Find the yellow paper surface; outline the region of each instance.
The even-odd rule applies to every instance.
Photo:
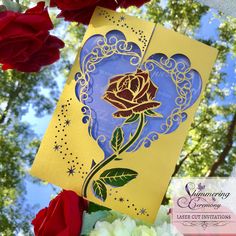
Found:
[[[124,213],[148,222],[154,222],[158,210],[174,169],[191,123],[207,82],[209,75],[217,54],[217,50],[158,25],[119,13],[97,7],[93,16],[76,59],[43,140],[32,167],[31,174],[68,190],[72,190],[94,202]],[[154,76],[155,70],[151,71],[150,66],[147,62],[150,57],[155,54],[162,54],[169,58],[176,54],[188,59],[191,64],[190,67],[198,72],[201,78],[202,84],[201,94],[193,104],[183,111],[187,115],[187,119],[180,123],[174,131],[169,133],[157,133],[159,139],[151,141],[150,147],[145,147],[146,138],[139,148],[117,154],[117,158],[98,169],[88,184],[85,195],[83,185],[94,163],[98,164],[104,160],[104,152],[101,141],[102,135],[95,139],[88,129],[89,121],[85,124],[81,121],[86,117],[83,113],[85,104],[77,98],[84,93],[76,94],[76,86],[79,80],[75,80],[75,76],[80,77],[88,71],[91,76],[93,72],[92,84],[88,84],[88,90],[96,83],[100,83],[99,79],[106,79],[107,83],[118,74],[111,77],[112,70],[119,70],[119,68],[106,67],[107,60],[118,60],[114,57],[110,57],[108,53],[117,54],[115,50],[119,49],[120,61],[136,49],[129,50],[128,42],[135,43],[140,50],[139,63],[132,61],[137,64],[136,68],[142,64],[149,68],[149,74]],[[112,31],[115,36],[117,31],[122,32],[124,38],[109,53],[103,50],[103,57],[100,59],[93,54],[93,60],[89,67],[84,57],[92,51],[91,46],[86,46],[91,37],[106,37],[107,33]],[[181,75],[181,65],[171,70],[171,59],[163,62],[159,67],[159,75],[175,78],[176,74]],[[131,172],[118,178],[120,171],[116,172],[117,176],[104,177],[103,173],[107,170],[118,170],[123,169],[133,170],[137,174],[134,179]],[[111,118],[104,121],[108,125],[106,129],[112,129],[112,124],[120,118],[115,118],[109,113]],[[105,93],[108,86],[98,87],[92,91],[92,95],[100,92]],[[166,100],[173,99],[166,90],[166,95],[162,91],[162,96],[166,96]],[[96,188],[98,192],[94,194],[93,180],[97,183]],[[133,124],[126,124],[121,128],[126,132],[126,127]],[[157,88],[156,97],[161,90],[161,86]],[[134,136],[135,130],[130,135],[130,140]],[[127,67],[127,73],[131,73],[131,68]],[[129,140],[123,140],[123,146]],[[106,137],[109,142],[113,137]],[[119,139],[116,139],[117,144],[119,147]],[[122,52],[126,46],[126,53]],[[114,43],[112,37],[110,44]],[[148,119],[161,119],[154,117]],[[97,197],[101,194],[103,199]],[[117,61],[117,67],[121,66]],[[150,127],[154,131],[156,127]],[[100,116],[99,122],[103,121]],[[109,39],[107,42],[109,47]]]

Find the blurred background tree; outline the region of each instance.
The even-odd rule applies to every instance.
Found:
[[[192,0],[161,0],[153,0],[140,9],[132,8],[125,11],[129,14],[161,24],[219,49],[219,55],[210,79],[205,95],[198,110],[176,167],[172,176],[229,176],[236,163],[236,147],[235,143],[236,125],[236,90],[235,81],[236,29],[236,19],[223,16]],[[52,113],[59,95],[58,81],[66,79],[78,48],[85,32],[85,27],[73,23],[69,23],[56,19],[56,11],[52,9],[50,13],[55,26],[54,33],[65,41],[66,45],[62,52],[61,60],[36,74],[28,74],[11,71],[4,72],[0,69],[0,174],[0,229],[1,235],[15,235],[20,232],[26,235],[31,235],[30,223],[34,209],[25,201],[26,192],[25,183],[26,178],[35,181],[27,175],[27,170],[31,164],[40,142],[40,136],[33,131],[29,119],[26,123],[22,118],[30,109],[34,110],[36,116],[42,117]],[[213,27],[214,36],[204,36]],[[21,2],[26,6],[30,6],[30,0]]]

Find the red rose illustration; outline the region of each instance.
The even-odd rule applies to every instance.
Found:
[[[48,208],[45,208],[40,211],[32,222],[34,226],[34,231],[36,236],[50,236],[54,235],[67,236],[76,236],[80,235],[81,228],[82,224],[83,211],[87,209],[87,201],[80,197],[72,191],[64,191],[51,201]]]
[[[9,11],[0,12],[0,63],[3,64],[2,68],[3,70],[10,69],[15,69],[24,72],[38,72],[42,66],[48,65],[53,63],[60,58],[60,54],[59,49],[64,47],[64,43],[56,37],[49,34],[49,30],[53,29],[53,25],[49,16],[47,10],[44,6],[44,2],[39,2],[36,7],[29,9],[24,13]]]
[[[135,6],[139,7],[143,5],[145,3],[151,1],[149,0],[86,0],[88,1],[82,0],[51,0],[50,2],[50,6],[54,7],[58,7],[61,11],[58,17],[63,17],[68,21],[74,21],[79,23],[88,24],[97,5],[98,6],[99,6],[114,10],[120,7],[125,8],[129,7],[130,6]]]
[[[139,70],[135,73],[129,73],[122,75],[117,76],[111,79],[108,87],[103,97],[107,101],[120,110],[114,113],[114,117],[129,117],[134,114],[139,113],[143,113],[152,109],[160,106],[160,102],[153,100],[156,96],[157,88],[151,80],[148,72]]]

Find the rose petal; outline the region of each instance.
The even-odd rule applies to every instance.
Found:
[[[32,36],[28,37],[26,36],[23,36],[19,37],[15,37],[17,38],[10,37],[6,40],[0,41],[0,63],[5,64],[5,63],[9,64],[18,62],[22,62],[26,60],[36,51],[42,46],[42,42],[36,38]]]
[[[14,67],[11,65],[7,64],[3,64],[2,66],[2,70],[4,70],[4,71],[9,69],[13,69]]]
[[[139,70],[138,71],[136,75],[137,78],[141,81],[142,81],[142,86],[148,81],[150,81],[149,74],[148,72]]]
[[[139,104],[140,104],[144,102],[150,101],[149,97],[148,99],[148,94],[147,93],[145,94],[140,98],[137,100],[135,101]]]
[[[40,1],[42,2],[38,2],[36,6],[32,8],[27,9],[25,12],[25,14],[31,15],[32,14],[39,14],[43,12],[44,11],[45,3],[46,2]]]
[[[104,0],[94,0],[90,1],[78,0],[73,1],[69,0],[59,1],[60,0],[55,1],[53,0],[52,5],[56,6],[55,5],[55,2],[57,6],[61,11],[58,17],[63,17],[68,21],[74,21],[79,23],[88,24],[96,7],[97,6],[109,8],[109,9],[114,10],[119,7],[119,6],[115,0],[108,0],[110,1]]]
[[[110,78],[109,86],[107,90],[108,91],[114,92],[115,91],[123,89],[123,87],[128,87],[128,83],[126,86],[123,86],[123,83],[126,79],[127,81],[127,76],[131,75],[131,73],[130,73],[123,75],[119,75],[111,79]]]
[[[150,1],[151,0],[123,0],[121,4],[120,3],[120,7],[125,8],[127,8],[131,6],[141,7],[142,5]]]
[[[139,80],[138,76],[133,77],[130,81],[130,88],[134,93],[140,91],[141,86],[142,87],[140,83],[140,78]]]
[[[109,85],[107,89],[107,91],[113,92],[117,92],[117,83],[113,83],[109,84]]]
[[[19,14],[19,13],[14,12],[10,11],[3,11],[5,12],[0,12],[0,31],[4,29],[4,28],[9,26],[7,25],[12,22]],[[0,39],[5,35],[0,34]]]
[[[63,191],[54,198],[50,203],[48,208],[44,209],[38,213],[36,217],[32,222],[34,226],[34,231],[36,236],[46,235],[75,236],[81,235],[80,234],[82,223],[83,211],[87,209],[87,205],[86,201],[81,198],[77,196],[77,194],[72,191]]]
[[[57,6],[59,9],[64,10],[79,10],[85,8],[91,7],[91,6],[95,5],[96,2],[100,2],[97,0],[86,0],[88,1],[82,0],[51,0],[50,2],[50,6],[53,7]]]
[[[143,87],[139,93],[134,97],[134,101],[136,101],[141,98],[143,97],[141,96],[143,96],[148,92],[149,86],[150,85],[148,81]]]
[[[38,212],[35,218],[36,219],[33,219],[32,224],[34,227],[34,231],[36,236],[39,232],[39,230],[43,224],[47,214],[48,209],[47,207],[43,209]]]
[[[64,42],[55,36],[51,35],[50,35],[47,40],[46,44],[45,45],[49,48],[56,48],[60,49],[64,47],[65,46]]]
[[[117,101],[112,99],[108,96],[105,94],[103,98],[103,99],[107,101],[116,107],[122,109],[126,108],[125,105]]]
[[[126,73],[128,74],[124,74],[126,75],[122,77],[117,83],[118,90],[122,90],[128,88],[129,88],[129,84],[132,78],[133,78],[133,74],[129,73]]]
[[[151,108],[156,108],[160,106],[160,102],[152,101],[149,102],[140,104],[141,105],[138,105],[135,107],[133,109],[134,112],[142,112]]]
[[[51,20],[49,16],[47,8],[44,8],[45,4],[44,2],[39,2],[35,7],[28,9],[25,13],[20,15],[15,21],[21,24],[25,24],[31,26],[33,29],[38,30],[48,30],[53,29],[53,25]]]
[[[53,36],[50,36],[48,30],[54,28],[44,2],[39,2],[36,6],[28,10],[24,13],[13,13],[9,11],[0,14],[0,61],[3,65],[2,69],[14,69],[25,72],[38,72],[42,66],[51,64],[60,58],[60,54],[59,49],[63,47],[64,43],[59,39]]]
[[[87,24],[85,25],[89,24],[89,22],[95,9],[95,7],[91,7],[91,8],[86,9],[86,11],[82,10],[78,10],[70,11],[63,10],[56,16],[59,18],[63,18],[67,21],[78,22],[78,23]]]
[[[150,81],[150,85],[148,91],[149,94],[151,99],[155,98],[157,90],[157,87],[152,83],[154,82]]]
[[[119,103],[123,105],[124,105],[125,108],[129,108],[133,107],[137,105],[138,104],[131,101],[124,100],[124,99],[117,96],[113,93],[108,91],[106,94],[106,98],[110,101],[114,101]]]
[[[129,90],[129,89],[125,89],[117,93],[117,96],[120,98],[122,98],[126,100],[131,101],[133,100],[134,96],[132,92],[132,91]]]
[[[114,113],[113,112],[113,116],[117,118],[124,117],[128,117],[132,115],[132,110],[120,110],[118,111]]]
[[[86,0],[88,1],[82,0],[52,0],[50,1],[50,5],[51,7],[55,7],[57,6],[61,11],[58,17],[64,17],[65,19],[66,20],[71,21],[75,21],[79,23],[88,24],[90,20],[96,6],[99,6],[107,8],[113,10],[117,9],[118,7],[122,7],[126,8],[130,6],[135,6],[139,7],[150,0]]]
[[[50,0],[50,7],[56,7],[57,5],[57,0]]]

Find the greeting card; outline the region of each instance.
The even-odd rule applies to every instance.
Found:
[[[129,16],[98,7],[95,11],[68,79],[32,167],[31,174],[66,189],[72,190],[91,201],[149,222],[153,222],[166,190],[188,132],[191,123],[203,93],[213,64],[218,53],[215,49],[158,25]]]

